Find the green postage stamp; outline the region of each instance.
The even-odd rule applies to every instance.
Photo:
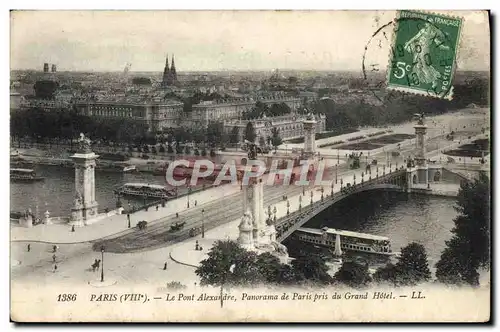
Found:
[[[393,40],[391,47],[391,59],[388,72],[387,85],[389,89],[442,98],[451,99],[453,95],[453,89],[452,85],[454,72],[456,68],[456,57],[459,44],[462,22],[461,18],[437,14],[415,11],[402,10],[398,12]]]

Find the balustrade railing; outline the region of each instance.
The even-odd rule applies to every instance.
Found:
[[[305,207],[302,207],[295,211],[291,211],[286,215],[278,219],[276,223],[277,239],[278,241],[282,241],[302,225],[303,223],[319,213],[338,200],[362,187],[364,187],[379,183],[385,183],[384,181],[393,177],[401,175],[405,173],[403,166],[402,168],[387,172],[386,174],[363,182],[352,185],[348,187],[344,187],[338,192],[332,194],[334,195],[325,195],[324,200],[319,200]]]

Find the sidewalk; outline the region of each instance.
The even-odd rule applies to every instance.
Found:
[[[38,225],[31,228],[25,228],[18,225],[11,225],[11,241],[31,241],[57,243],[75,243],[86,242],[123,232],[129,232],[127,214],[122,214],[109,217],[88,226],[75,228],[75,232],[71,232],[71,227],[67,224]],[[138,221],[145,220],[150,223],[161,218],[174,218],[176,213],[182,214],[187,208],[188,197],[184,196],[167,202],[165,207],[159,206],[158,212],[154,206],[149,208],[148,211],[142,210],[131,214],[131,227],[134,228]],[[202,209],[204,204],[232,195],[241,191],[239,185],[226,184],[189,195],[190,209]],[[197,205],[195,208],[195,201],[197,201]]]

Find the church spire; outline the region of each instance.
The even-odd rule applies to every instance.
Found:
[[[167,87],[169,78],[170,74],[170,71],[168,61],[168,53],[166,56],[166,61],[164,70],[163,74],[162,85]]]
[[[174,54],[172,54],[172,62],[170,72],[171,74],[171,78],[173,82],[176,82],[177,80],[177,76],[176,72],[175,63]]]

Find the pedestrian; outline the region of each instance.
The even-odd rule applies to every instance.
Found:
[[[180,217],[179,216],[178,212],[177,214],[176,212],[176,218]]]
[[[73,224],[71,231],[74,232],[75,232],[75,227]]]
[[[54,265],[54,272],[53,270],[54,274],[57,270],[57,265]]]
[[[197,239],[195,245],[195,250],[198,251],[199,249],[199,244]]]
[[[27,247],[27,251],[30,252],[31,248],[30,244],[28,244]]]
[[[56,255],[54,254],[52,257],[53,259],[54,264],[56,261]]]
[[[195,200],[195,208],[197,205],[197,200]]]
[[[167,270],[167,261],[166,263],[165,261],[163,270]]]
[[[158,211],[159,207],[160,206],[156,205],[156,211]]]
[[[53,248],[53,249],[54,254],[57,250],[57,245],[54,245]]]

